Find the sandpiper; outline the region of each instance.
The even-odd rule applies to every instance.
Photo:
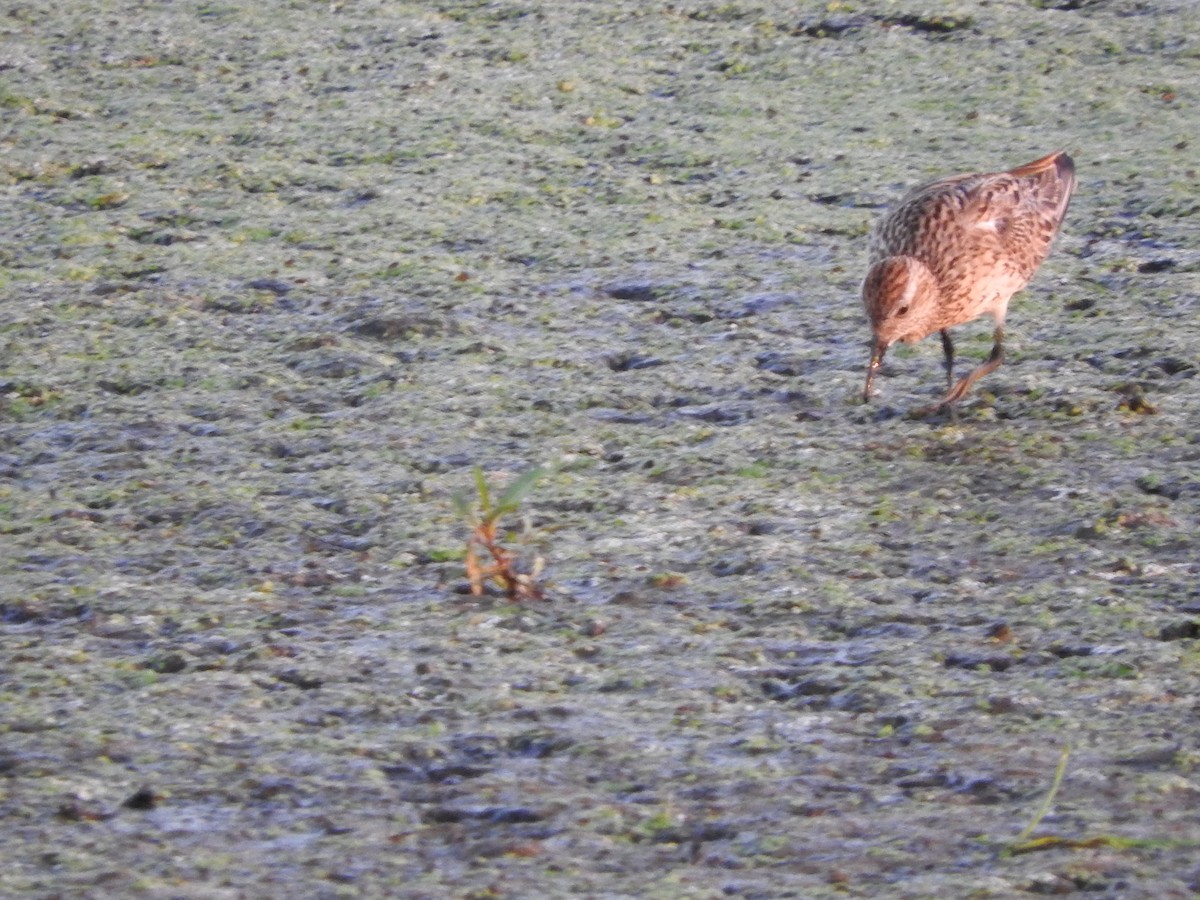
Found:
[[[869,270],[862,287],[863,299],[874,334],[863,400],[869,400],[874,379],[888,347],[897,341],[913,344],[936,331],[941,334],[949,392],[931,409],[953,408],[978,379],[999,367],[1003,360],[1004,321],[1010,297],[1025,286],[1046,256],[1064,218],[1075,183],[1074,162],[1061,150],[1006,172],[963,174],[917,187],[905,194],[874,228],[870,240]],[[953,376],[953,344],[948,329],[988,313],[995,321],[993,350],[985,362],[955,383]]]

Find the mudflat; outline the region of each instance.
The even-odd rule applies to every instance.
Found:
[[[307,2],[28,2],[0,12],[0,895],[36,897],[1009,897],[1029,893],[1187,897],[1199,889],[1200,689],[1198,280],[1200,11],[1183,0],[953,3]],[[1005,362],[960,405],[958,422],[910,415],[943,389],[937,338],[891,352],[869,405],[860,400],[871,341],[859,294],[869,226],[908,186],[963,171],[999,171],[1062,148],[1076,161],[1079,186],[1051,257],[1008,309]],[[526,567],[544,559],[542,601],[469,594],[462,556],[469,528],[452,500],[472,493],[476,466],[497,489],[536,465],[547,467],[501,534]],[[963,372],[989,352],[987,320],[954,329]]]

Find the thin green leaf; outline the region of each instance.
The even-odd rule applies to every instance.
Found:
[[[1069,743],[1063,749],[1059,763],[1051,786],[1034,817],[1030,822],[1015,839],[1013,844],[1018,845],[1025,841],[1049,811],[1063,780],[1071,750]]]
[[[479,466],[473,467],[473,474],[481,508],[485,521],[491,512],[490,494],[485,475],[483,469]]]
[[[522,474],[512,481],[501,495],[494,508],[496,516],[506,513],[515,511],[531,490],[538,479],[543,475],[545,470],[540,467],[535,467]]]

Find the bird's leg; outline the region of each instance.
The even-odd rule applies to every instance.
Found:
[[[995,329],[994,336],[994,346],[988,359],[982,364],[960,380],[947,393],[938,404],[939,408],[951,406],[963,397],[977,380],[995,370],[1002,364],[1004,356],[1003,341],[1004,329],[1002,324],[998,324]]]
[[[945,359],[945,364],[947,379],[947,389],[952,388],[954,383],[953,378],[953,370],[954,346],[950,335],[948,329],[942,329],[940,332]]]
[[[863,399],[864,403],[870,400],[873,383],[876,373],[880,368],[887,349],[887,344],[881,341],[877,341],[873,344],[871,357],[867,372],[866,382],[863,394]]]

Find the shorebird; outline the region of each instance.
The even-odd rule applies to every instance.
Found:
[[[945,358],[948,391],[932,409],[953,408],[978,379],[998,368],[1003,360],[1004,321],[1010,298],[1025,286],[1046,256],[1064,217],[1076,181],[1073,160],[1063,150],[1005,172],[963,174],[914,188],[902,197],[875,226],[870,237],[869,270],[861,290],[873,333],[872,351],[863,397],[869,400],[874,379],[888,348],[895,342],[914,343],[935,332],[940,332]],[[955,383],[953,376],[954,347],[948,329],[988,313],[995,321],[993,350],[986,361]]]

